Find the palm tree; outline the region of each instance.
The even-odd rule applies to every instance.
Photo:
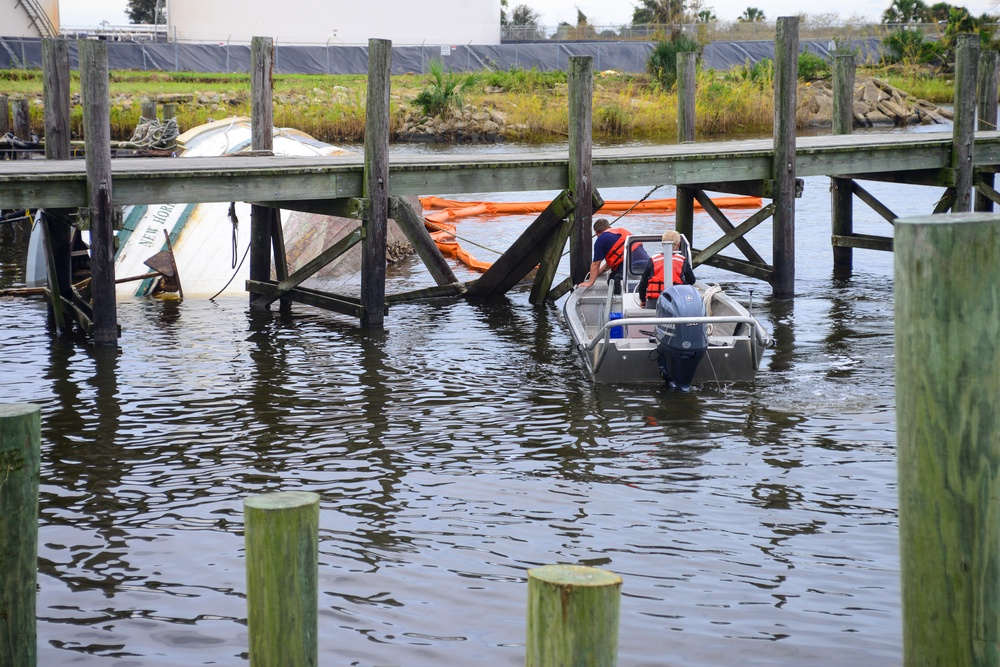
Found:
[[[926,20],[928,11],[926,6],[923,0],[892,0],[891,5],[882,13],[882,23],[899,23],[922,22]]]
[[[719,19],[717,17],[711,9],[704,9],[699,11],[697,15],[697,20],[702,23],[716,22]]]
[[[632,24],[636,25],[645,24],[669,24],[682,21],[684,16],[685,6],[684,0],[640,0],[640,5],[634,8]]]
[[[742,15],[736,19],[740,22],[751,23],[763,22],[766,18],[764,12],[758,8],[754,7],[747,7]]]

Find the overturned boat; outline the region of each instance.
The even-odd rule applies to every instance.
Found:
[[[742,305],[724,293],[718,286],[700,283],[668,287],[661,294],[654,309],[642,307],[637,288],[647,264],[646,253],[640,251],[641,261],[636,256],[636,249],[645,244],[654,252],[660,244],[659,236],[631,235],[626,243],[620,293],[615,295],[614,283],[600,279],[591,288],[576,288],[564,304],[564,315],[574,341],[595,381],[602,383],[665,383],[685,391],[693,385],[753,381],[766,348],[772,344],[772,339],[761,323]]]

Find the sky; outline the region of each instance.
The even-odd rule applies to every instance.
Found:
[[[522,0],[509,0],[510,9],[524,3],[541,14],[541,25],[554,26],[561,22],[576,23],[577,7],[586,15],[591,25],[616,25],[629,23],[637,1],[607,0]],[[80,27],[98,26],[103,20],[112,25],[126,25],[128,21],[125,11],[127,0],[60,0],[60,19],[63,26]],[[795,15],[804,8],[799,0],[702,0],[705,7],[713,10],[719,20],[734,21],[749,5],[761,9],[769,20],[782,16]],[[876,21],[892,0],[841,0],[836,3],[836,12],[843,21],[855,16]],[[964,6],[977,16],[983,13],[1000,13],[1000,0],[949,0],[950,4]],[[818,3],[817,11],[804,13],[825,14],[830,11]]]

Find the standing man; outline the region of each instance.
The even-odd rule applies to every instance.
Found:
[[[680,234],[673,230],[667,230],[662,236],[663,252],[653,256],[641,278],[637,289],[641,306],[645,308],[655,308],[658,297],[666,286],[681,284],[693,285],[696,280],[692,269],[684,253],[680,251]],[[671,260],[668,269],[664,258],[670,256]],[[668,274],[671,282],[666,282]]]
[[[593,261],[586,281],[576,286],[588,288],[594,284],[598,276],[610,270],[611,274],[610,278],[615,282],[614,289],[615,294],[620,293],[622,273],[622,264],[627,240],[631,233],[622,228],[611,228],[608,219],[601,218],[594,221],[593,228],[595,235]],[[650,258],[640,244],[633,251],[631,256],[633,265],[641,262],[648,263]]]

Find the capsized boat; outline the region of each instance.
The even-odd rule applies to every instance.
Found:
[[[564,315],[574,342],[595,382],[604,383],[665,383],[686,391],[693,385],[708,383],[750,382],[754,380],[766,348],[772,346],[772,339],[761,323],[741,304],[723,292],[719,286],[700,283],[667,287],[660,296],[655,309],[642,307],[636,290],[647,263],[645,252],[635,253],[644,244],[650,256],[659,250],[661,237],[650,235],[631,235],[626,243],[620,293],[616,295],[612,283],[600,278],[591,288],[575,288],[564,304]]]

